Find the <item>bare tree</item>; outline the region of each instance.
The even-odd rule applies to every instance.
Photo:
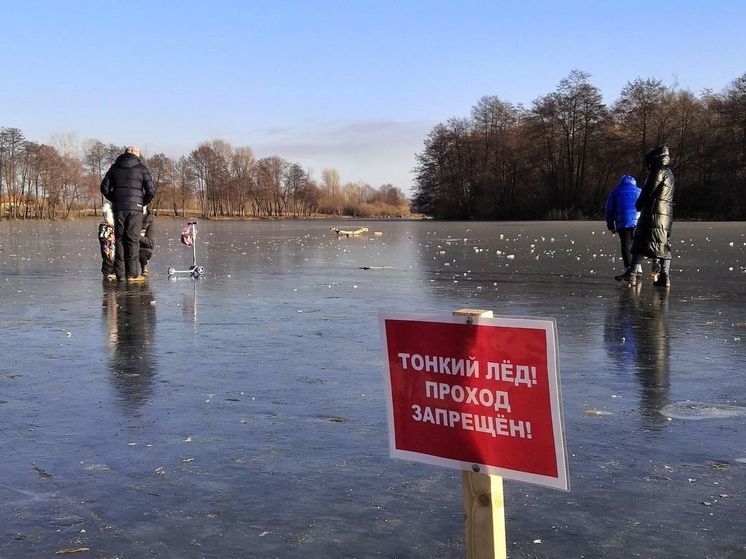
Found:
[[[106,162],[109,166],[113,164],[116,160],[125,150],[125,146],[122,146],[110,143],[106,147]]]
[[[302,198],[304,189],[309,178],[304,169],[297,163],[293,163],[288,166],[285,180],[286,188],[291,203],[293,216],[297,218],[302,207]]]
[[[716,126],[717,157],[718,163],[716,182],[717,188],[725,195],[718,197],[723,205],[718,210],[719,215],[726,215],[732,218],[742,218],[746,212],[746,203],[744,203],[744,192],[746,192],[746,72],[727,87],[717,101],[712,104],[717,115]]]
[[[477,202],[478,207],[483,208],[484,216],[500,216],[514,213],[518,205],[516,197],[516,182],[519,165],[518,140],[518,127],[525,116],[523,109],[492,95],[480,99],[472,110],[473,130],[473,141],[479,154],[479,161],[475,179],[479,185],[479,191],[482,196]]]
[[[73,157],[78,157],[81,151],[80,141],[77,138],[76,134],[72,132],[68,132],[66,133],[60,133],[52,134],[50,138],[50,143],[62,156]]]
[[[286,199],[285,186],[285,175],[288,165],[287,161],[276,156],[259,159],[253,167],[253,179],[256,186],[255,191],[255,206],[265,215],[270,216],[275,215],[279,216],[283,213]]]
[[[188,157],[181,156],[175,165],[175,175],[173,197],[173,206],[174,216],[178,216],[180,206],[182,216],[186,216],[186,213],[189,207],[189,202],[193,195],[197,181],[192,163]]]
[[[301,216],[310,216],[318,211],[321,197],[321,193],[320,189],[314,180],[306,173],[305,179],[302,181],[299,193],[300,209]]]
[[[0,161],[2,161],[2,174],[0,178],[0,201],[2,201],[3,183],[8,203],[7,208],[7,216],[15,219],[18,215],[21,193],[21,171],[25,141],[25,137],[20,129],[14,128],[1,128],[0,133]]]
[[[150,203],[149,209],[156,215],[158,215],[158,211],[162,206],[164,198],[173,205],[173,195],[175,188],[175,165],[172,159],[162,153],[158,153],[146,161],[147,165],[154,183],[156,193],[155,197]]]
[[[321,186],[324,206],[327,211],[334,215],[340,215],[342,211],[343,201],[341,189],[341,182],[339,174],[335,169],[327,168],[322,171],[322,177]]]
[[[233,197],[231,192],[232,184],[230,180],[230,172],[229,167],[233,152],[232,146],[226,141],[219,139],[215,139],[210,142],[215,157],[212,163],[213,167],[212,171],[215,178],[215,181],[210,193],[210,199],[213,216],[224,216],[231,213],[231,204]]]
[[[669,112],[665,102],[671,93],[670,89],[663,85],[661,81],[652,78],[644,79],[639,78],[626,84],[613,108],[614,113],[621,130],[621,137],[628,142],[630,150],[635,152],[633,160],[641,174],[645,172],[643,165],[643,156],[651,147],[662,143],[666,137]]]
[[[255,158],[251,147],[237,147],[233,151],[230,157],[230,161],[229,170],[232,187],[231,191],[233,204],[236,214],[242,217],[245,215],[246,205],[251,195],[252,185],[252,171],[255,164]]]
[[[556,91],[536,101],[532,112],[533,118],[539,121],[544,135],[547,186],[551,196],[550,202],[561,210],[577,210],[582,204],[582,194],[586,186],[586,178],[589,160],[589,154],[594,142],[600,139],[607,114],[599,90],[588,82],[589,74],[574,69],[569,76],[561,81]]]
[[[107,157],[108,154],[106,145],[99,140],[95,139],[89,139],[84,142],[83,149],[83,159],[86,169],[100,181],[102,180],[107,169],[110,164]]]
[[[228,163],[225,157],[225,142],[216,140],[202,143],[191,153],[189,158],[194,174],[200,208],[203,217],[216,216],[221,208],[221,201],[220,196],[228,175],[227,168]]]
[[[88,139],[83,144],[83,160],[86,168],[91,175],[97,179],[99,186],[110,164],[109,160],[107,147],[104,143],[97,139]],[[98,210],[94,201],[94,216]],[[103,196],[99,193],[100,202],[103,203]]]
[[[80,162],[77,156],[63,155],[61,159],[61,170],[62,170],[60,187],[61,201],[64,213],[64,218],[69,219],[75,206],[85,198],[86,185],[86,178],[91,176],[85,174]]]

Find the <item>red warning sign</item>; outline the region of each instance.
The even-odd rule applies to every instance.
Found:
[[[567,490],[569,486],[561,409],[556,326],[554,320],[522,318],[488,318],[381,313],[380,322],[388,406],[390,456],[453,468],[475,470],[508,478]]]

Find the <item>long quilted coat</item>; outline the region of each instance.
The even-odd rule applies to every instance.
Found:
[[[632,253],[652,258],[671,258],[671,249],[669,241],[673,218],[674,176],[669,167],[670,160],[668,148],[664,146],[659,146],[646,155],[645,160],[648,170],[644,185],[636,203],[636,208],[641,213],[633,234]]]

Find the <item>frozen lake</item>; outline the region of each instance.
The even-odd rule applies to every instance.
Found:
[[[571,485],[570,493],[509,481],[504,482],[510,558],[745,558],[746,552],[746,223],[675,223],[671,291],[654,288],[647,274],[640,289],[623,288],[611,278],[621,271],[618,242],[601,222],[481,223],[414,221],[200,222],[196,259],[208,271],[203,279],[168,279],[166,269],[191,265],[191,251],[177,241],[183,222],[160,219],[150,281],[143,286],[102,284],[95,221],[68,223],[0,223],[0,515],[0,559],[50,557],[61,550],[91,549],[74,556],[104,558],[448,558],[465,556],[460,472],[389,459],[377,311],[449,312],[464,307],[491,310],[498,315],[556,318],[560,343],[560,368]],[[338,238],[328,227],[352,228],[360,223],[370,229],[363,237]]]

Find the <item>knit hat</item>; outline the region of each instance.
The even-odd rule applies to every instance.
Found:
[[[125,148],[125,153],[130,153],[139,158],[141,157],[141,153],[139,149],[137,147],[133,146],[129,146]]]
[[[114,222],[113,213],[111,204],[108,201],[103,203],[102,210],[103,217],[108,225],[113,226]]]

